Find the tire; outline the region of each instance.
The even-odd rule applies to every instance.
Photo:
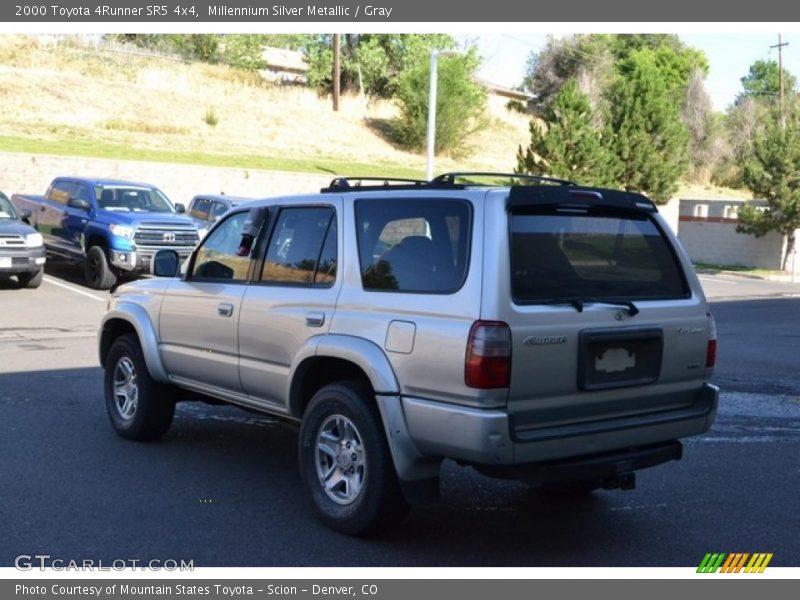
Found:
[[[106,407],[114,430],[123,438],[140,441],[157,439],[167,432],[173,420],[175,409],[172,387],[153,380],[148,371],[139,341],[135,335],[127,334],[116,339],[111,347],[104,366],[104,383]]]
[[[18,274],[19,288],[25,288],[34,289],[39,287],[43,279],[44,269],[39,269],[38,271]]]
[[[348,535],[362,535],[375,532],[400,520],[409,509],[400,488],[382,423],[372,391],[367,385],[357,382],[343,382],[322,387],[313,397],[304,415],[300,431],[299,454],[301,475],[316,514],[330,528]]]
[[[117,281],[117,277],[113,270],[111,269],[105,249],[96,245],[89,248],[86,254],[85,263],[85,279],[90,288],[101,290],[106,290],[112,287]]]

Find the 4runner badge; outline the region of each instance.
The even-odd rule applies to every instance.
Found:
[[[568,337],[564,336],[529,336],[523,340],[523,345],[544,345],[561,344],[566,343]]]

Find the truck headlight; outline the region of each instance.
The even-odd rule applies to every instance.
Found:
[[[129,241],[133,239],[134,233],[134,228],[127,225],[123,225],[113,224],[109,226],[110,231],[115,235],[123,238]]]
[[[198,240],[202,240],[206,235],[208,232],[208,228],[204,227],[197,227],[198,239]]]
[[[32,233],[26,235],[25,242],[27,248],[35,248],[43,246],[43,238],[42,234],[38,233]]]

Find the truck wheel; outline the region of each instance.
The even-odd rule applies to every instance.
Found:
[[[116,339],[111,347],[104,366],[104,380],[106,407],[113,427],[121,437],[134,440],[150,440],[159,438],[168,430],[174,417],[175,403],[171,395],[172,387],[155,381],[149,374],[139,342],[135,335],[127,334]]]
[[[409,510],[400,488],[380,416],[369,386],[356,382],[344,382],[323,387],[314,395],[304,415],[300,431],[299,446],[300,472],[315,511],[324,523],[336,531],[350,535],[368,534],[397,521]]]
[[[29,288],[33,289],[39,287],[43,279],[44,269],[39,269],[38,271],[25,273],[21,273],[17,275],[20,288]]]
[[[112,287],[116,282],[117,278],[114,272],[111,270],[105,250],[100,246],[91,246],[86,253],[85,266],[85,276],[87,284],[93,289],[106,290]]]

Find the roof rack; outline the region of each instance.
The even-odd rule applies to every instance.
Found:
[[[432,186],[443,185],[449,186],[480,185],[475,182],[456,183],[457,178],[466,179],[476,177],[492,177],[498,179],[521,180],[533,182],[553,183],[564,186],[578,186],[575,182],[556,178],[515,173],[479,172],[453,172],[440,175],[430,181]]]
[[[471,186],[507,185],[513,187],[523,184],[518,183],[521,179],[527,183],[543,183],[577,187],[577,183],[571,181],[542,176],[512,173],[484,172],[452,172],[440,175],[429,181],[420,179],[393,177],[377,177],[343,176],[334,178],[328,187],[320,189],[322,193],[330,193],[350,191],[369,191],[426,189],[464,189]],[[492,178],[496,180],[507,179],[508,183],[504,184],[496,183],[479,183],[470,178]]]
[[[372,177],[350,176],[335,177],[331,182],[328,187],[320,189],[322,193],[349,191],[368,191],[383,190],[388,188],[395,189],[412,189],[430,185],[429,181],[418,179],[391,177]]]

